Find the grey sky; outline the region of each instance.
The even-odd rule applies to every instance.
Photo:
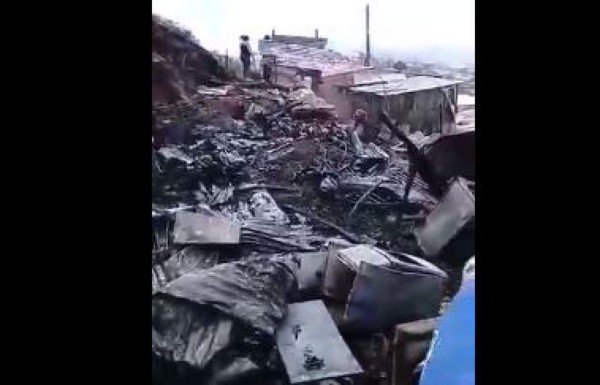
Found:
[[[364,50],[365,0],[157,0],[153,0],[153,12],[174,20],[191,30],[207,49],[237,53],[239,35],[246,34],[250,36],[252,46],[256,49],[256,41],[273,29],[282,34],[314,35],[314,28],[319,28],[319,34],[330,39],[329,47],[347,53]],[[371,15],[371,43],[374,53],[422,53],[435,56],[460,56],[462,61],[472,62],[475,38],[474,0],[369,0]]]

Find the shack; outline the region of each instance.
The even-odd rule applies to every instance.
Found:
[[[426,134],[454,132],[457,109],[458,81],[426,76],[407,77],[398,71],[375,69],[363,65],[362,61],[353,59],[332,50],[317,47],[316,38],[293,39],[289,38],[281,40],[259,40],[259,49],[264,61],[272,64],[273,70],[272,80],[274,84],[288,88],[301,87],[310,88],[315,94],[335,106],[338,116],[343,120],[350,120],[355,110],[361,108],[367,111],[370,117],[376,118],[383,106],[399,124],[408,126],[410,132],[420,131]]]
[[[340,118],[347,121],[352,119],[355,109],[356,103],[352,103],[352,96],[349,91],[350,87],[372,85],[403,80],[407,78],[404,74],[394,70],[376,69],[368,67],[362,67],[357,70],[334,73],[326,73],[322,78],[317,91],[320,96],[335,106]]]
[[[306,85],[310,88],[319,96],[337,105],[334,100],[328,100],[340,93],[332,88],[340,85],[349,86],[354,84],[354,73],[371,69],[357,60],[352,59],[332,50],[294,43],[284,43],[271,40],[259,40],[259,51],[263,58],[271,61],[274,66],[272,80],[275,84],[286,87],[293,87],[301,85]]]
[[[455,130],[459,81],[425,76],[416,76],[403,79],[392,80],[366,85],[358,85],[347,87],[347,101],[350,110],[363,109],[372,117],[377,117],[382,109],[387,110],[390,116],[399,124],[408,128],[410,133],[419,131],[426,135],[437,133],[449,133]]]

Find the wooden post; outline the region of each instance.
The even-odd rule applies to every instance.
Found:
[[[319,33],[318,29],[315,29],[315,38],[319,39],[317,38],[319,38]]]
[[[275,34],[275,29],[272,29],[272,38],[274,38]]]
[[[442,98],[440,106],[439,117],[439,132],[440,134],[443,133],[444,117],[444,106],[445,100],[443,90],[441,90],[442,94]]]
[[[454,90],[454,103],[456,107],[456,108],[458,112],[458,98],[459,86],[460,85],[456,84]]]
[[[365,62],[365,66],[369,66],[370,64],[370,56],[371,58],[370,49],[370,34],[369,29],[370,25],[369,8],[369,4],[367,4],[366,7],[366,47]]]
[[[228,53],[228,49],[226,49],[225,65],[225,69],[228,70],[229,60]]]

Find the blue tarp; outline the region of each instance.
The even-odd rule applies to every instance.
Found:
[[[475,278],[468,278],[463,283],[462,287],[447,311],[440,320],[440,325],[433,343],[431,353],[424,368],[421,378],[420,385],[475,385]]]

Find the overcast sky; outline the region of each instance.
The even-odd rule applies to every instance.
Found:
[[[412,54],[421,52],[425,55],[438,56],[433,60],[441,60],[439,56],[445,56],[451,61],[473,62],[475,35],[475,0],[257,0],[153,0],[153,12],[176,21],[192,31],[206,49],[222,51],[226,49],[237,54],[239,35],[244,34],[250,35],[252,47],[256,49],[257,40],[275,28],[276,33],[312,36],[317,27],[321,36],[329,38],[328,47],[346,53],[364,51],[365,39],[365,4],[370,3],[371,23],[371,46],[374,53]]]

